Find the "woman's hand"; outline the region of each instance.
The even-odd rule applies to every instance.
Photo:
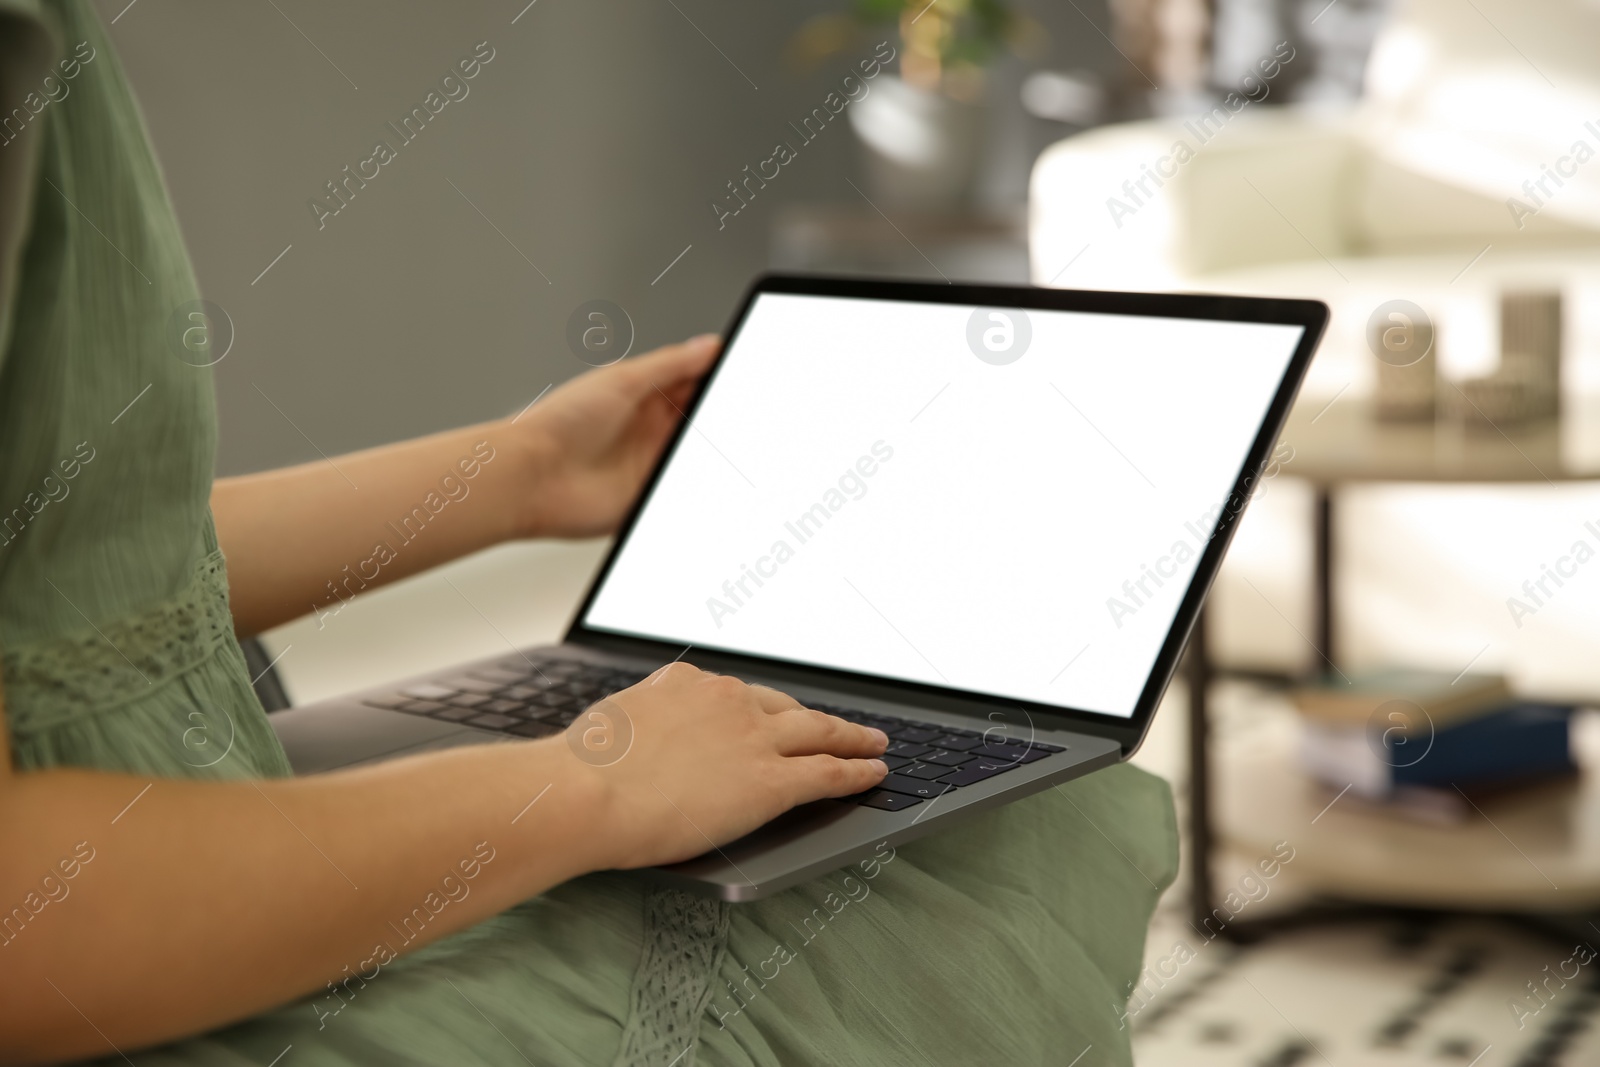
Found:
[[[528,446],[532,474],[525,497],[517,503],[519,536],[579,538],[613,532],[635,499],[721,344],[716,335],[704,335],[589,372],[552,391],[510,426]]]
[[[612,868],[632,868],[682,861],[741,837],[797,805],[824,798],[856,794],[881,783],[887,769],[879,757],[888,745],[884,733],[806,708],[784,693],[678,663],[661,668],[644,681],[600,702],[573,722],[567,740],[595,778],[601,803],[599,832],[606,839],[601,862]],[[583,736],[600,722],[627,742],[626,751],[612,762],[586,758]]]
[[[254,634],[362,591],[511,539],[591,536],[612,532],[637,496],[720,346],[716,337],[704,336],[587,373],[552,391],[520,415],[291,468],[216,481],[211,501],[219,538],[226,553],[235,625],[241,635]]]

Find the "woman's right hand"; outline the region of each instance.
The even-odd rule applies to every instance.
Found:
[[[686,860],[744,835],[795,806],[818,799],[856,794],[877,785],[888,772],[880,757],[889,743],[885,734],[803,706],[782,692],[702,670],[681,662],[662,667],[641,683],[612,695],[585,711],[569,728],[566,742],[595,778],[602,806],[600,855],[608,868],[637,868]],[[622,753],[606,751],[612,745],[626,745]]]

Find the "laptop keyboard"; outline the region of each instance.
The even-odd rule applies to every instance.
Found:
[[[520,658],[407,687],[394,694],[363,700],[369,706],[453,722],[525,738],[540,738],[564,731],[590,704],[641,681],[649,674],[575,660],[551,659],[532,663]],[[841,800],[887,811],[900,811],[1063,751],[1062,746],[1010,738],[814,702],[807,705],[849,721],[883,730],[891,740],[883,758],[891,772],[877,788]]]
[[[518,659],[407,687],[394,694],[363,700],[368,705],[501,732],[517,737],[538,738],[562,732],[585,709],[604,697],[642,681],[648,674],[573,660],[542,660],[535,663]]]
[[[876,788],[841,800],[889,811],[901,811],[956,789],[975,784],[1065,750],[1062,746],[1010,738],[813,702],[809,706],[855,723],[884,730],[891,742],[882,758],[891,772]]]

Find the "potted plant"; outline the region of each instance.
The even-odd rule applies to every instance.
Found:
[[[851,13],[819,17],[807,24],[797,39],[798,54],[811,62],[844,49],[873,31],[891,29],[899,37],[899,73],[880,76],[871,93],[850,108],[850,122],[864,148],[868,181],[875,195],[900,208],[935,213],[957,211],[969,201],[982,160],[986,69],[1007,46],[1018,47],[1041,30],[1002,0],[856,0]]]

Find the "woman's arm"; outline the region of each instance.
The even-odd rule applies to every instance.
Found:
[[[519,416],[287,469],[216,481],[211,500],[220,542],[227,557],[232,610],[238,634],[251,635],[353,594],[513,538],[589,536],[612,531],[634,498],[718,347],[709,335],[591,372],[554,390]]]
[[[563,737],[458,749],[308,778],[251,782],[194,782],[66,769],[12,772],[0,710],[0,1014],[0,1062],[38,1062],[130,1051],[243,1018],[301,995],[326,993],[304,1010],[329,1013],[398,955],[458,930],[585,871],[676,862],[748,832],[799,802],[863,791],[883,778],[884,735],[799,706],[791,698],[679,663],[607,700],[634,728],[627,756],[604,769],[577,759]]]

